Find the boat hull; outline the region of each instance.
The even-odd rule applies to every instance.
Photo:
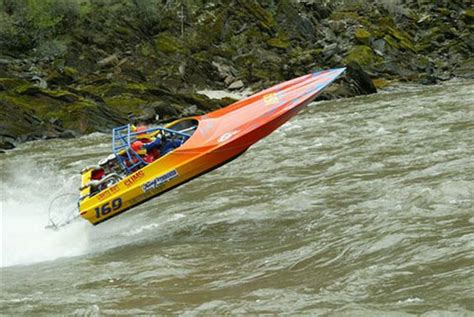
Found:
[[[97,224],[109,219],[131,208],[216,168],[237,157],[254,144],[272,132],[290,119],[315,98],[320,91],[342,73],[344,69],[339,69],[332,72],[322,72],[323,76],[308,75],[273,87],[230,106],[216,111],[207,115],[190,118],[199,122],[198,128],[188,141],[182,146],[143,168],[133,173],[118,183],[93,196],[82,201],[80,205],[80,215],[93,224]],[[253,119],[247,118],[253,115]]]

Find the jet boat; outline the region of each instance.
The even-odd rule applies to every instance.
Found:
[[[269,134],[294,116],[309,103],[326,87],[344,72],[344,67],[310,74],[281,83],[230,105],[205,115],[180,119],[161,127],[154,127],[135,132],[131,124],[113,129],[112,138],[112,155],[102,160],[97,165],[84,168],[81,173],[81,182],[79,206],[79,215],[95,225],[103,222],[123,212],[220,166],[242,154],[252,145]],[[153,139],[157,137],[176,143],[176,148],[150,162],[133,148],[134,141],[142,139],[144,136]]]

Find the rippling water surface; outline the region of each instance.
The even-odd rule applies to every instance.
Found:
[[[110,151],[109,136],[95,134],[75,140],[56,140],[28,143],[0,157],[1,166],[2,254],[0,312],[9,315],[55,314],[78,315],[204,314],[294,313],[309,315],[339,315],[350,316],[423,314],[427,316],[472,316],[474,309],[474,97],[472,82],[457,82],[442,86],[404,89],[372,96],[313,104],[295,118],[231,163],[97,227],[79,221],[58,232],[44,230],[50,201],[61,193],[76,193],[81,167],[95,162]],[[63,204],[65,210],[74,207],[74,196],[65,196]]]

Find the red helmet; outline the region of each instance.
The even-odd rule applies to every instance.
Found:
[[[143,146],[143,143],[142,142],[137,140],[138,141],[134,141],[131,145],[132,150],[134,150],[136,152],[140,150]]]

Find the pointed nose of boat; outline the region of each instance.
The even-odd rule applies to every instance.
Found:
[[[344,67],[340,68],[332,69],[320,71],[312,73],[312,77],[316,77],[324,75],[325,76],[329,76],[334,78],[334,79],[341,75],[346,69],[346,67]]]

